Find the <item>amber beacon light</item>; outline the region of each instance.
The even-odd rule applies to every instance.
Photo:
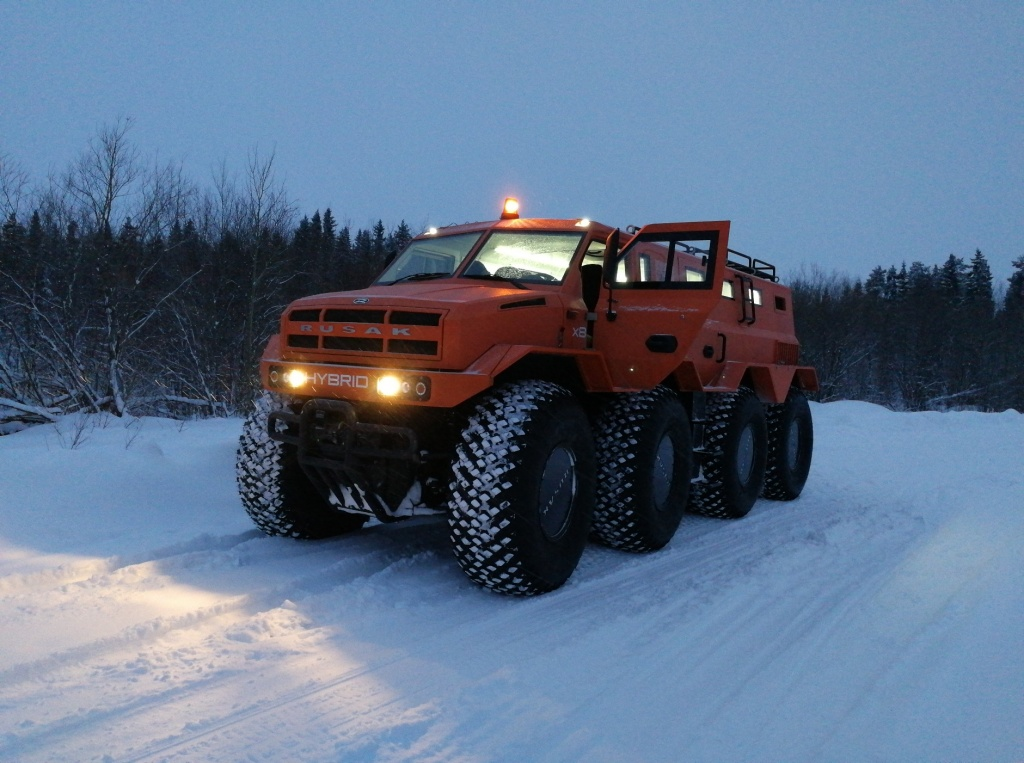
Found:
[[[518,199],[511,197],[505,199],[502,210],[501,219],[518,219],[520,205]]]

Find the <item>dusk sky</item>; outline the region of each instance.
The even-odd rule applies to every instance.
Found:
[[[437,2],[45,2],[0,0],[0,151],[39,180],[64,169],[102,128],[128,116],[135,121],[130,137],[145,155],[181,160],[189,177],[206,188],[221,161],[241,175],[248,151],[275,152],[275,167],[300,215],[327,208],[355,228],[406,220],[412,228],[494,218],[504,195],[519,195],[527,217],[590,217],[615,226],[665,221],[731,219],[733,247],[778,264],[787,278],[803,263],[863,277],[876,265],[942,262],[951,252],[967,259],[980,247],[999,281],[1006,281],[1012,260],[1024,254],[1024,2],[796,3],[664,2],[507,3]]]

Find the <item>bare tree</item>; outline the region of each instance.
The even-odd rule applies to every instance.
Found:
[[[90,221],[97,231],[113,231],[120,221],[115,216],[121,201],[131,193],[142,172],[137,147],[128,141],[127,134],[134,123],[130,117],[119,120],[115,125],[103,127],[98,136],[90,141],[87,149],[72,166],[64,177],[65,185],[69,192],[90,217]]]
[[[0,328],[6,337],[5,376],[17,381],[22,401],[44,411],[61,404],[69,410],[105,410],[124,416],[134,399],[153,399],[153,370],[159,368],[160,333],[152,330],[158,319],[190,284],[196,273],[168,267],[167,233],[192,204],[196,193],[176,163],[142,162],[138,149],[126,138],[132,120],[123,120],[112,127],[104,127],[79,158],[41,194],[28,241],[34,228],[52,244],[50,257],[35,251],[33,267],[0,273],[7,299],[0,315]]]
[[[5,153],[0,153],[0,214],[4,220],[14,215],[16,219],[20,212],[21,205],[27,196],[29,184],[29,176],[21,166]]]
[[[245,285],[247,296],[243,328],[242,367],[253,367],[266,335],[270,333],[273,321],[280,309],[280,296],[283,286],[294,274],[288,273],[285,268],[286,236],[296,213],[274,171],[274,153],[263,159],[257,149],[253,149],[248,156],[246,182],[241,210],[242,227],[237,234],[247,261],[247,279]]]
[[[152,239],[156,237],[166,237],[174,224],[189,217],[198,195],[194,185],[186,179],[180,162],[168,162],[164,163],[154,160],[151,166],[141,173],[137,203],[132,206],[131,218],[143,239]]]

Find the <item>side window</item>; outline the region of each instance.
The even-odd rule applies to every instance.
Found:
[[[763,302],[763,293],[761,289],[747,285],[746,290],[746,296],[747,300],[757,306],[762,306]],[[727,278],[723,283],[722,288],[722,296],[728,299],[735,299],[735,287],[732,280]],[[779,302],[776,298],[776,306],[779,310]],[[785,309],[784,301],[781,309]]]
[[[582,264],[602,264],[607,245],[601,241],[592,241],[589,245],[584,257]],[[627,272],[627,264],[625,259],[619,259],[616,268],[616,283],[624,283],[629,280]]]
[[[620,256],[617,282],[628,288],[708,288],[712,277],[711,263],[717,242],[717,236],[714,232],[701,234],[681,233],[647,234],[629,244]]]
[[[595,240],[590,242],[583,258],[582,264],[602,264],[607,245],[604,242]],[[624,260],[619,260],[616,273],[616,281],[621,283],[627,281],[626,264]]]
[[[600,241],[594,240],[589,243],[587,250],[584,255],[584,259],[583,264],[600,264],[602,263],[606,247],[605,243]]]

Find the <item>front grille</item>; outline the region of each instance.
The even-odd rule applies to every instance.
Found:
[[[383,352],[383,347],[384,343],[383,339],[344,337],[338,337],[328,336],[323,339],[323,349],[350,351],[373,352]]]
[[[429,313],[405,311],[393,311],[390,316],[388,322],[393,325],[420,326],[438,326],[441,318],[440,314],[434,313]]]
[[[326,311],[324,318],[324,322],[350,323],[371,323],[376,324],[384,322],[386,311],[382,310],[338,309],[331,309]]]
[[[388,344],[388,351],[393,353],[406,354],[428,355],[432,356],[437,354],[438,348],[437,342],[433,341],[413,340],[391,339]]]
[[[392,310],[377,308],[333,308],[329,309],[298,309],[291,312],[283,325],[286,345],[291,348],[307,350],[326,350],[367,353],[384,353],[425,357],[437,357],[440,352],[441,326],[442,313],[407,310]]]

